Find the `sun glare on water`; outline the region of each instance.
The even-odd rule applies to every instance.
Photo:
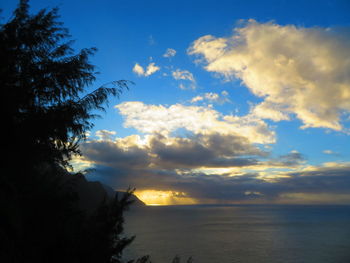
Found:
[[[179,205],[196,204],[196,201],[192,198],[187,197],[187,195],[183,192],[170,191],[150,190],[142,190],[140,191],[136,191],[135,194],[139,199],[149,206],[175,205]]]

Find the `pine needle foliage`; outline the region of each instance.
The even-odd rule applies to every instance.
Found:
[[[123,214],[130,204],[129,198],[132,193],[130,188],[122,198],[111,199],[107,197],[91,216],[80,208],[77,182],[82,175],[69,173],[69,162],[75,154],[80,154],[79,143],[86,138],[86,134],[93,126],[93,120],[98,117],[97,112],[104,111],[109,96],[119,96],[123,90],[127,89],[131,82],[124,80],[110,82],[88,93],[98,73],[88,59],[97,51],[93,48],[83,49],[76,53],[72,47],[73,43],[68,31],[59,20],[58,9],[48,10],[44,9],[35,14],[30,14],[28,1],[21,0],[9,21],[0,25],[0,75],[2,126],[4,133],[2,141],[2,170],[0,176],[0,261],[17,263],[28,262],[44,263],[49,262],[86,263],[121,262],[122,251],[134,239],[123,236]]]
[[[7,138],[15,138],[23,151],[30,148],[30,159],[53,162],[66,167],[72,155],[79,154],[79,142],[85,138],[86,131],[90,130],[93,126],[92,120],[99,116],[93,112],[105,110],[103,105],[107,102],[108,95],[118,96],[123,89],[127,89],[130,82],[124,80],[112,81],[87,94],[87,88],[93,84],[96,75],[95,68],[88,60],[96,52],[96,48],[87,48],[75,53],[72,47],[73,42],[70,38],[68,31],[58,19],[58,9],[42,10],[34,15],[29,14],[28,0],[21,0],[12,18],[8,23],[1,25],[0,34],[0,54],[1,60],[0,83],[4,100],[2,105],[6,119]]]

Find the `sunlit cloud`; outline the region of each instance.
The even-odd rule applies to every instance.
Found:
[[[188,80],[193,82],[195,81],[192,73],[186,70],[182,70],[178,69],[172,72],[172,74],[173,78],[177,80]]]
[[[323,150],[322,152],[325,154],[329,155],[333,155],[337,156],[341,155],[339,153],[331,150]]]
[[[141,66],[137,63],[136,63],[133,68],[133,72],[138,75],[141,76],[142,76],[146,73],[145,72],[142,66]]]
[[[171,169],[142,169],[131,166],[127,169],[121,167],[105,166],[95,166],[97,179],[116,187],[127,187],[131,184],[141,191],[154,190],[159,192],[146,194],[142,199],[150,204],[173,204],[175,203],[166,201],[160,203],[160,199],[168,199],[170,193],[162,193],[168,191],[182,193],[187,193],[184,195],[197,203],[329,203],[345,203],[349,201],[350,183],[350,165],[342,167],[335,166],[333,167],[318,166],[311,167],[307,170],[297,169],[293,171],[285,172],[281,171],[281,175],[272,180],[268,180],[261,176],[259,172],[249,172],[238,174],[234,176],[227,174],[203,173],[193,170],[188,170],[184,173]],[[186,199],[180,198],[186,204]],[[309,198],[313,196],[312,200]]]
[[[175,56],[177,52],[176,51],[175,49],[170,48],[169,47],[163,55],[163,57],[170,58]]]
[[[169,134],[165,136],[152,134],[143,136],[133,135],[112,140],[90,139],[82,145],[83,156],[75,160],[76,167],[93,167],[96,171],[92,176],[110,185],[120,188],[132,185],[138,188],[137,195],[148,204],[160,205],[206,203],[344,203],[349,200],[350,187],[350,163],[327,162],[317,166],[308,165],[303,155],[295,150],[283,155],[273,158],[240,137],[219,134],[201,135],[193,137],[173,137]]]
[[[72,172],[81,172],[89,169],[94,167],[95,162],[92,160],[83,156],[78,155],[74,155],[70,161],[71,168],[70,166],[70,168]]]
[[[196,96],[191,99],[191,103],[203,102],[205,101],[211,103],[223,104],[227,102],[230,102],[230,100],[228,97],[229,93],[226,91],[222,91],[220,94],[212,92],[208,92],[201,95]]]
[[[192,55],[198,55],[200,59],[196,61],[204,64],[204,68],[208,71],[221,74],[227,81],[233,78],[242,80],[243,84],[255,95],[265,100],[261,103],[251,110],[258,117],[271,119],[275,121],[288,120],[294,115],[304,123],[300,128],[318,127],[327,128],[339,131],[344,129],[342,125],[343,115],[350,112],[350,36],[349,31],[333,28],[312,27],[308,28],[289,25],[283,26],[273,23],[260,23],[250,20],[235,29],[232,36],[219,38],[209,35],[204,36],[193,42],[188,52]]]
[[[276,142],[275,132],[267,123],[251,111],[242,116],[221,114],[211,104],[198,106],[181,104],[165,105],[146,104],[138,101],[128,101],[114,106],[123,117],[125,127],[136,129],[138,134],[118,138],[113,131],[99,130],[80,147],[84,157],[74,161],[76,167],[92,167],[96,170],[90,176],[95,180],[99,180],[118,189],[126,188],[132,186],[137,188],[136,195],[148,205],[165,205],[207,203],[223,203],[228,204],[245,203],[345,203],[350,200],[350,163],[329,162],[318,165],[307,164],[307,156],[296,150],[275,156],[264,147]],[[206,101],[218,99],[213,93],[199,95]],[[334,152],[328,150],[326,155]]]
[[[194,77],[192,73],[187,70],[176,69],[175,71],[172,71],[172,77],[176,80],[182,81],[186,81],[187,83],[180,83],[179,87],[181,88],[179,89],[196,89],[196,82]],[[190,84],[187,84],[188,82]]]
[[[239,167],[254,166],[260,164],[257,158],[266,156],[268,153],[253,145],[245,138],[240,136],[215,134],[184,137],[178,137],[164,136],[155,134],[142,137],[135,135],[115,139],[114,141],[108,140],[103,141],[98,139],[88,141],[82,145],[84,156],[90,160],[94,160],[96,164],[122,168],[135,169],[145,169],[149,168],[156,169],[190,169],[202,167],[217,167],[221,168],[230,167]]]
[[[160,67],[156,66],[155,63],[151,62],[153,63],[150,63],[147,67],[147,69],[145,73],[145,76],[149,76],[153,74],[159,70],[160,70]]]
[[[116,134],[116,132],[115,131],[103,130],[99,130],[95,132],[96,137],[98,137],[100,141],[101,140],[108,141],[108,140],[112,140]]]
[[[140,65],[137,63],[135,64],[133,68],[133,72],[139,76],[143,76],[147,77],[151,75],[160,70],[160,67],[155,65],[155,64],[156,63],[152,62],[147,66],[146,70]]]
[[[280,104],[273,103],[269,101],[264,101],[259,104],[251,108],[251,114],[260,118],[266,119],[270,119],[277,122],[279,121],[286,120],[290,120],[290,116],[286,113],[285,112],[283,108]]]
[[[126,102],[119,104],[115,107],[125,119],[124,126],[134,128],[144,133],[157,133],[165,135],[175,131],[181,128],[185,129],[195,134],[206,134],[215,133],[237,135],[246,137],[252,143],[275,143],[275,132],[262,120],[248,115],[246,116],[224,115],[209,106],[188,106],[180,104],[172,105],[168,107],[161,105],[149,105],[136,101],[134,102]]]

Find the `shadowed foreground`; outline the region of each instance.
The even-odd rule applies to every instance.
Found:
[[[79,144],[86,139],[86,134],[93,126],[92,120],[97,117],[96,111],[102,111],[109,95],[118,96],[124,88],[128,88],[129,81],[113,81],[89,93],[85,90],[95,81],[95,67],[89,63],[89,58],[96,50],[92,48],[75,53],[67,30],[58,19],[57,9],[41,11],[34,15],[29,14],[28,0],[21,0],[11,19],[0,27],[0,85],[2,89],[2,126],[5,132],[2,149],[5,153],[2,158],[3,163],[0,179],[0,262],[72,263],[85,262],[83,263],[123,262],[122,255],[125,248],[133,241],[134,237],[126,237],[123,233],[124,213],[136,199],[130,188],[124,193],[116,193],[96,182],[87,182],[83,172],[73,173],[70,164],[71,159],[76,155],[80,155]],[[149,256],[144,256],[127,262],[149,262]],[[180,262],[177,256],[172,262]]]
[[[57,19],[57,9],[41,11],[34,15],[29,14],[29,7],[27,1],[22,0],[11,19],[5,24],[1,25],[0,34],[0,55],[1,59],[0,80],[3,100],[1,104],[3,116],[2,122],[5,133],[2,150],[6,153],[2,158],[3,164],[0,180],[1,224],[0,230],[1,246],[1,262],[120,262],[123,249],[134,239],[123,236],[123,213],[131,203],[129,199],[132,191],[128,191],[122,196],[110,199],[102,189],[99,199],[88,201],[90,208],[85,205],[81,187],[85,180],[82,173],[71,173],[69,162],[74,155],[80,154],[79,142],[85,139],[85,134],[94,124],[90,121],[96,117],[91,111],[101,110],[109,95],[118,95],[122,88],[127,88],[127,81],[118,81],[101,87],[88,94],[85,89],[95,81],[95,67],[88,62],[95,49],[84,49],[77,53],[71,48],[72,42],[69,38],[68,32]]]

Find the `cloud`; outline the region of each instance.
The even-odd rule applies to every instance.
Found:
[[[156,66],[155,63],[151,62],[153,63],[151,63],[147,66],[147,70],[146,71],[145,76],[149,76],[158,71],[159,69],[160,71],[160,67]]]
[[[259,104],[251,108],[251,114],[260,118],[266,119],[270,119],[274,121],[290,120],[290,116],[286,113],[284,111],[283,107],[281,107],[281,105],[268,101],[264,101]]]
[[[198,96],[194,97],[191,99],[191,103],[195,103],[201,101],[205,100],[204,99],[204,97],[202,96]]]
[[[124,138],[118,138],[114,141],[108,140],[90,140],[81,145],[81,149],[85,158],[86,159],[95,164],[110,167],[110,168],[127,169],[127,170],[132,168],[135,170],[142,168],[147,168],[150,163],[150,157],[149,159],[147,148],[145,148],[139,143],[140,137],[136,135],[132,135]]]
[[[83,144],[82,148],[85,157],[96,164],[110,167],[137,170],[150,168],[155,169],[181,169],[207,167],[239,167],[257,165],[258,161],[255,157],[264,156],[268,154],[252,144],[244,138],[239,136],[215,134],[207,135],[200,135],[189,137],[172,137],[155,134],[142,138],[137,135],[128,136],[124,138],[118,138],[114,141],[108,140],[91,140]]]
[[[98,140],[103,140],[108,141],[113,139],[113,138],[116,134],[116,132],[115,131],[103,130],[99,130],[97,131],[96,131],[95,135],[100,139]]]
[[[224,135],[217,133],[215,134],[199,134],[195,136],[184,137],[175,137],[153,136],[150,142],[150,148],[152,152],[151,156],[155,156],[154,165],[160,168],[170,168],[174,169],[187,168],[210,167],[239,167],[255,165],[258,163],[256,156],[263,156],[267,154],[252,144],[244,137],[235,135]]]
[[[221,94],[210,92],[202,94],[204,95],[199,95],[191,99],[191,103],[196,103],[202,101],[207,101],[210,103],[214,103],[223,104],[230,101],[228,97],[228,95],[229,95],[227,91],[222,91]]]
[[[278,158],[269,160],[266,164],[272,167],[289,167],[300,166],[304,164],[305,164],[306,160],[304,156],[305,155],[303,155],[297,151],[294,150],[289,153],[284,155],[280,155]]]
[[[120,189],[126,188],[131,185],[137,187],[138,191],[146,190],[171,191],[184,193],[186,197],[196,200],[201,203],[348,203],[350,199],[350,164],[327,166],[312,166],[302,169],[282,172],[281,176],[271,180],[266,180],[257,172],[246,172],[239,175],[207,173],[198,172],[190,168],[174,169],[165,162],[163,167],[153,167],[143,162],[151,159],[137,158],[144,154],[138,155],[137,151],[131,150],[134,155],[129,154],[128,158],[122,158],[124,153],[119,149],[118,144],[105,143],[101,142],[88,143],[83,150],[96,153],[87,155],[87,160],[96,163],[95,174],[90,175]],[[137,157],[133,163],[128,163],[133,156]],[[110,154],[116,154],[115,158],[110,158]],[[185,163],[179,159],[179,163]]]
[[[163,53],[163,57],[170,58],[170,57],[174,57],[176,54],[176,50],[171,48],[168,48],[164,54]]]
[[[273,158],[257,144],[257,135],[256,123],[251,127],[252,116],[240,116],[222,115],[210,107],[197,107],[178,104],[165,107],[161,105],[148,105],[141,102],[126,102],[116,106],[124,117],[125,125],[136,129],[141,135],[132,135],[121,138],[114,138],[114,132],[102,130],[97,132],[98,139],[90,138],[80,146],[84,157],[76,160],[75,167],[94,167],[95,172],[90,175],[91,179],[101,181],[119,189],[124,189],[131,185],[141,191],[180,192],[185,199],[171,201],[177,203],[186,201],[205,203],[345,203],[350,201],[350,163],[325,163],[319,166],[307,165],[304,155],[295,150],[283,155]],[[252,132],[240,132],[245,129]]]
[[[145,72],[142,66],[141,66],[137,63],[136,63],[133,68],[133,72],[140,76],[142,76],[146,73]]]
[[[195,81],[192,73],[186,70],[182,70],[178,69],[172,72],[172,74],[173,78],[177,80],[188,80],[192,82],[194,82]]]
[[[212,106],[189,106],[178,104],[168,106],[147,104],[140,102],[125,102],[115,106],[124,118],[124,126],[136,129],[138,134],[118,138],[113,131],[101,130],[96,132],[97,137],[91,137],[80,146],[83,156],[75,160],[75,168],[95,168],[94,172],[88,176],[93,180],[99,180],[117,189],[124,189],[130,186],[136,187],[139,193],[168,194],[177,196],[169,199],[173,204],[186,203],[331,203],[346,203],[350,201],[350,163],[327,163],[317,166],[307,165],[305,155],[295,150],[274,158],[262,146],[275,141],[275,135],[265,122],[250,113],[244,116],[224,115],[215,110]]]
[[[133,72],[139,76],[143,76],[147,77],[151,75],[160,70],[160,67],[155,65],[155,64],[156,63],[152,62],[147,66],[146,70],[141,66],[137,63],[135,64],[133,68]]]
[[[192,73],[187,70],[176,69],[175,71],[172,71],[172,75],[175,80],[186,81],[190,83],[189,85],[185,85],[184,83],[180,83],[179,87],[181,88],[179,89],[196,89],[196,82],[194,77]]]
[[[341,155],[337,152],[335,152],[331,150],[323,150],[322,152],[325,154],[329,155],[333,155],[337,156]]]
[[[275,142],[275,133],[263,120],[250,116],[223,115],[209,106],[186,106],[181,104],[177,104],[166,107],[162,105],[148,105],[141,102],[133,101],[119,104],[115,106],[119,111],[121,115],[125,118],[124,126],[134,128],[143,133],[156,133],[166,135],[179,129],[183,129],[195,134],[210,134],[215,133],[235,135],[245,137],[252,143],[258,143],[263,144]]]
[[[199,62],[204,64],[207,71],[218,73],[222,75],[228,80],[235,78],[242,80],[243,84],[256,96],[263,98],[263,102],[259,104],[252,110],[257,117],[268,118],[275,121],[288,120],[294,115],[303,122],[302,128],[317,127],[327,128],[339,131],[344,129],[342,125],[344,114],[349,114],[350,110],[350,37],[349,30],[315,27],[308,28],[289,25],[283,26],[273,23],[259,23],[253,20],[249,20],[240,27],[235,28],[233,36],[219,38],[209,35],[204,36],[194,41],[188,51],[189,54],[201,56]]]

